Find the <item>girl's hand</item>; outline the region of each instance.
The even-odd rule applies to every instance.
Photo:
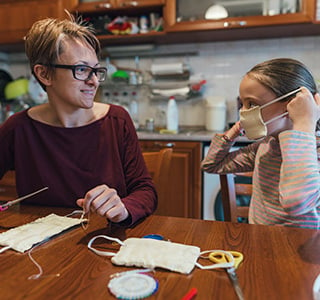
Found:
[[[232,140],[236,138],[240,135],[244,135],[243,132],[243,130],[240,124],[240,121],[238,121],[227,131],[226,131],[224,135],[228,137],[229,140]]]
[[[316,124],[320,117],[320,97],[318,93],[313,96],[310,91],[306,88],[302,87],[301,91],[297,93],[295,98],[290,101],[287,106],[287,110],[290,118],[293,123],[293,129],[296,130],[313,133],[315,132]]]

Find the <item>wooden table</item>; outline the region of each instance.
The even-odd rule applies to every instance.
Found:
[[[312,285],[320,270],[320,232],[312,230],[271,226],[252,225],[157,216],[150,217],[132,229],[124,229],[114,225],[106,225],[106,220],[93,214],[86,232],[80,226],[35,248],[32,252],[32,256],[43,268],[44,276],[60,273],[60,277],[50,276],[28,281],[29,276],[39,272],[27,255],[10,250],[0,254],[0,299],[115,299],[109,292],[107,286],[111,274],[132,269],[112,265],[109,257],[101,257],[87,249],[88,240],[99,233],[117,237],[123,240],[129,237],[141,237],[147,234],[160,234],[171,241],[199,246],[203,250],[215,249],[236,250],[244,253],[244,259],[237,272],[246,299],[264,300],[262,299],[301,300],[312,299]],[[180,300],[193,286],[199,290],[196,300],[224,299],[231,300],[237,298],[230,281],[224,270],[202,270],[196,268],[188,275],[158,269],[153,275],[159,282],[159,289],[150,299]],[[0,213],[0,231],[29,222],[53,212],[63,216],[72,211],[71,209],[49,208],[30,206],[17,206]],[[109,245],[115,249],[119,247]]]

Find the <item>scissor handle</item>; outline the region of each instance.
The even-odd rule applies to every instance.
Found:
[[[226,253],[219,251],[214,251],[210,253],[208,257],[212,262],[217,263],[223,263],[230,262],[230,258],[226,255]],[[225,251],[232,255],[232,257],[233,255],[235,268],[237,268],[242,261],[243,259],[243,254],[239,252],[235,251]]]

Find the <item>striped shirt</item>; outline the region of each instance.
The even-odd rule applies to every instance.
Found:
[[[309,133],[292,130],[288,130],[279,134],[279,140],[270,136],[233,152],[229,151],[234,142],[227,142],[219,134],[213,137],[208,154],[202,162],[202,169],[207,172],[216,174],[253,171],[253,189],[249,212],[249,224],[281,225],[316,229],[320,229],[320,177],[319,170],[320,148],[320,137]]]

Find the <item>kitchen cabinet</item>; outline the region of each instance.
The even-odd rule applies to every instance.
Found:
[[[76,9],[77,11],[82,12],[87,12],[101,10],[108,10],[120,9],[135,8],[153,6],[164,5],[165,1],[166,0],[109,0],[105,1],[80,2]]]
[[[227,17],[218,18],[213,20],[205,18],[207,9],[213,4],[211,0],[200,1],[197,5],[193,5],[191,11],[190,6],[193,0],[176,0],[174,1],[167,1],[164,14],[166,19],[166,31],[170,32],[185,31],[210,30],[229,28],[267,26],[283,24],[312,23],[314,19],[315,9],[316,5],[314,0],[305,0],[299,1],[300,5],[297,4],[297,1],[275,1],[257,0],[245,1],[241,0],[235,1],[220,0],[215,2],[225,8],[228,15]],[[293,6],[283,6],[284,2],[290,2]],[[190,2],[189,5],[185,2]]]
[[[57,18],[66,17],[65,9],[70,10],[74,8],[78,2],[78,0],[44,0],[40,1],[32,0],[5,0],[0,2],[0,43],[3,44],[17,44],[15,43],[23,44],[23,38],[33,23],[40,19],[48,17],[55,17]]]
[[[171,1],[167,1],[164,11],[166,37],[161,41],[167,43],[181,43],[204,42],[243,40],[267,38],[272,38],[293,37],[311,35],[319,35],[319,24],[315,23],[316,0],[300,0],[302,1],[286,0],[282,1],[278,0],[273,1],[261,0],[234,0],[230,1],[226,0],[214,1],[208,0],[198,1],[196,5],[192,5],[193,11],[189,10],[184,15],[184,9],[188,9],[188,3],[194,3],[193,0],[175,0]],[[293,13],[283,13],[271,15],[266,14],[253,15],[249,13],[242,16],[230,16],[226,18],[218,20],[209,20],[204,18],[206,10],[213,2],[218,3],[224,2],[237,3],[241,6],[249,3],[258,2],[268,3],[272,5],[284,3],[289,1],[296,4],[297,11]],[[203,7],[203,3],[210,3],[207,7]],[[253,7],[250,3],[249,7]]]
[[[319,13],[319,0],[276,0],[272,1],[266,0],[203,0],[196,2],[192,0],[110,0],[82,2],[78,0],[3,0],[0,5],[0,51],[7,52],[20,52],[24,51],[22,38],[35,20],[48,16],[57,17],[66,16],[62,9],[66,8],[73,13],[81,15],[86,19],[96,17],[98,26],[97,34],[103,48],[107,46],[136,45],[145,43],[160,44],[194,43],[268,38],[291,37],[311,35],[319,35],[320,30]],[[150,16],[151,13],[163,17],[162,30],[151,31],[147,33],[138,34],[113,35],[101,29],[108,23],[104,18],[111,20],[118,16],[126,16],[132,19],[145,15]],[[205,13],[207,9],[213,2],[225,5],[229,11],[229,17],[219,20],[211,20],[205,19]],[[295,11],[282,6],[278,8],[281,3],[288,3],[295,6]],[[241,14],[237,13],[238,10],[246,12]]]
[[[201,218],[201,172],[200,168],[201,158],[201,142],[179,141],[171,141],[140,140],[142,151],[154,151],[166,147],[173,147],[173,153],[171,163],[171,174],[169,180],[168,193],[168,197],[159,202],[156,214],[171,216],[191,218]]]
[[[132,44],[148,42],[153,42],[155,37],[163,35],[162,25],[163,7],[165,3],[165,0],[138,0],[134,1],[128,0],[108,0],[106,1],[82,2],[75,8],[74,12],[82,15],[85,20],[92,24],[96,31],[102,46],[110,46],[110,43],[119,45],[120,44]],[[148,29],[143,33],[137,32],[141,26],[140,19],[144,15]],[[107,25],[115,22],[116,18],[118,18],[118,25],[114,25],[114,30],[113,34],[107,29]],[[135,23],[137,27],[132,31],[130,23]],[[124,19],[120,21],[119,17]]]

